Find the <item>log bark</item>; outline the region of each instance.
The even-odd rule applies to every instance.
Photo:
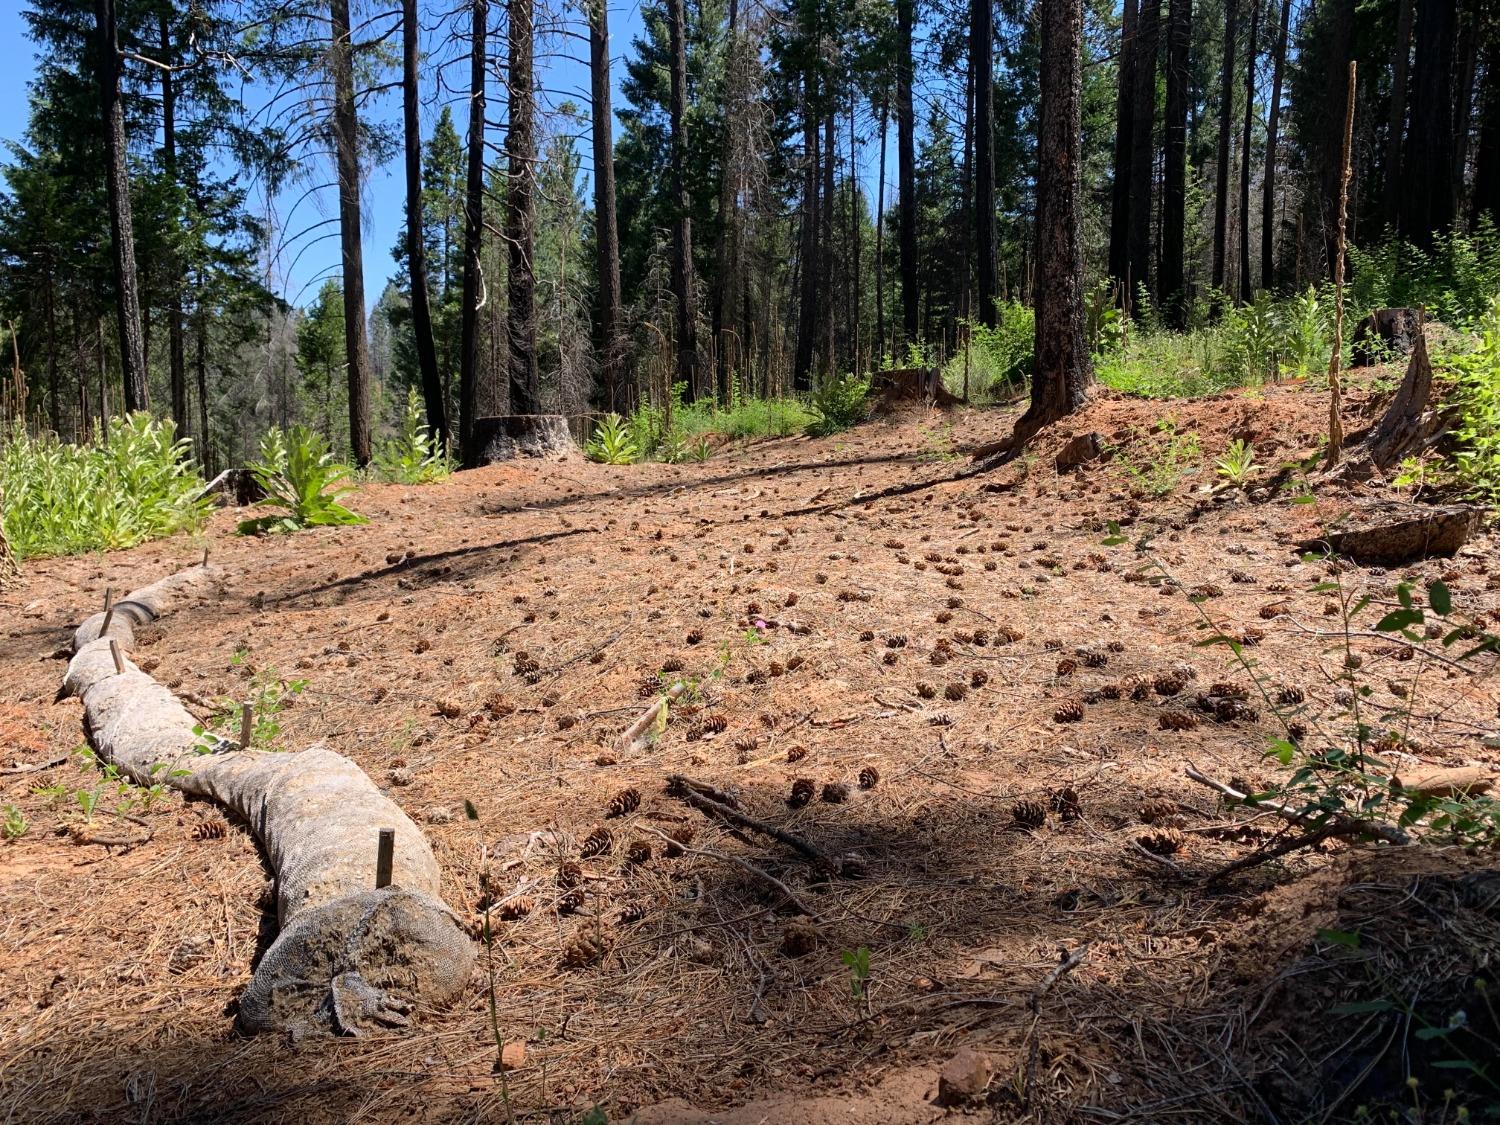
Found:
[[[525,457],[539,457],[572,453],[577,451],[563,415],[509,415],[476,419],[473,436],[476,450],[476,466]]]
[[[127,653],[134,647],[136,627],[155,620],[173,603],[215,591],[218,575],[209,567],[191,567],[129,595],[77,628],[63,690],[83,702],[85,730],[99,757],[142,786],[160,783],[222,804],[250,823],[276,873],[279,935],[263,957],[240,1002],[238,1022],[246,1032],[274,1030],[299,1035],[322,1033],[356,1035],[405,1025],[414,1006],[450,1001],[463,989],[474,960],[474,948],[440,895],[440,872],[430,847],[416,825],[350,760],[320,745],[294,754],[257,750],[206,733],[172,693],[129,660],[117,671],[110,644]],[[377,837],[383,827],[395,834],[393,885],[376,890]]]

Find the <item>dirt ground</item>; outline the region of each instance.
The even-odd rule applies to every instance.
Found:
[[[892,486],[954,476],[965,449],[1009,432],[1014,411],[903,412],[830,439],[789,438],[726,448],[704,465],[604,467],[579,459],[489,467],[429,487],[365,486],[350,502],[370,523],[263,540],[235,536],[236,511],[218,513],[205,533],[98,556],[32,562],[23,587],[0,596],[0,803],[18,806],[30,831],[0,848],[0,1111],[5,1121],[505,1121],[577,1121],[597,1103],[612,1121],[886,1123],[971,1115],[994,1121],[1338,1121],[1381,1101],[1440,1108],[1447,1074],[1413,1031],[1486,1006],[1473,992],[1500,950],[1500,878],[1483,855],[1328,843],[1209,886],[1203,876],[1259,847],[1282,828],[1274,816],[1226,807],[1183,769],[1265,786],[1282,773],[1264,752],[1278,726],[1267,707],[1168,730],[1212,682],[1255,688],[1227,646],[1203,647],[1204,619],[1246,640],[1260,676],[1305,693],[1304,719],[1337,729],[1340,648],[1323,563],[1302,562],[1294,548],[1355,498],[1333,489],[1298,504],[1280,464],[1313,453],[1328,407],[1318,391],[1289,385],[1171,404],[1104,396],[1065,429],[1097,431],[1121,450],[1114,458],[1059,475],[1053,434],[1022,464],[900,495],[868,498]],[[307,681],[276,719],[281,749],[322,741],[355,759],[430,834],[453,908],[474,920],[488,900],[497,935],[462,1000],[400,1037],[294,1043],[233,1033],[235,1001],[274,930],[270,876],[248,828],[170,794],[128,808],[151,832],[136,846],[86,842],[144,835],[85,755],[77,701],[54,702],[71,627],[119,593],[198,560],[205,546],[228,577],[223,599],[173,610],[135,656],[203,718],[280,680]],[[1375,638],[1354,640],[1374,702],[1394,703],[1421,672],[1408,749],[1432,763],[1493,764],[1498,693],[1491,663],[1460,671]],[[1459,554],[1394,571],[1346,566],[1340,580],[1391,605],[1397,580],[1445,578],[1463,615],[1500,620],[1500,557],[1493,532]],[[674,772],[737,794],[741,806],[845,862],[838,875],[761,836],[735,837],[665,791]],[[618,760],[607,749],[667,680],[696,683],[655,744]],[[1250,439],[1263,469],[1251,489],[1213,496],[1213,463],[1233,436]],[[968,1047],[994,1072],[972,1102],[938,1106],[938,1071]],[[601,824],[613,834],[609,852],[587,859],[583,907],[560,913],[559,865]],[[1159,498],[1132,473],[1195,431],[1201,453]],[[1129,545],[1105,546],[1109,521],[1153,539],[1167,582]],[[817,917],[798,923],[782,896],[726,855],[773,874]],[[569,969],[563,954],[580,932],[607,946],[601,963]],[[500,1038],[526,1052],[501,1083],[489,1011],[493,991]],[[1175,852],[1157,857],[1136,842],[1176,825]],[[668,858],[662,833],[687,827],[695,853]],[[1367,377],[1355,379],[1350,428],[1368,404]],[[100,793],[92,834],[74,792]],[[610,818],[610,801],[631,788],[640,807]],[[800,809],[787,803],[799,778],[816,794]]]

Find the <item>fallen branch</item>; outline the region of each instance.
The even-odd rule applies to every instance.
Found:
[[[1024,1077],[1022,1109],[1029,1108],[1034,1084],[1035,1072],[1039,1054],[1040,1041],[1038,1032],[1041,1016],[1042,1001],[1061,978],[1078,967],[1086,957],[1090,947],[1090,942],[1085,942],[1068,951],[1059,946],[1060,959],[1058,963],[1034,988],[1028,1002],[1028,1006],[1032,1013],[1032,1020],[1027,1035],[1029,1043]]]
[[[707,788],[681,775],[670,775],[668,779],[668,792],[709,816],[736,827],[759,833],[778,841],[822,867],[842,873],[842,863],[795,834],[740,811],[708,795]]]
[[[1210,874],[1206,881],[1211,883],[1223,880],[1231,875],[1307,847],[1314,846],[1328,839],[1351,835],[1359,830],[1350,826],[1330,824],[1319,829],[1289,838],[1272,847],[1258,850],[1229,864]]]
[[[738,857],[709,849],[690,846],[673,839],[665,833],[649,826],[642,826],[644,830],[660,838],[673,847],[687,854],[697,855],[729,863],[740,868],[755,878],[773,888],[797,913],[811,917],[817,917],[786,884],[760,868]]]
[[[1311,814],[1280,803],[1263,799],[1251,800],[1251,796],[1206,775],[1189,765],[1185,770],[1185,776],[1199,784],[1206,786],[1233,800],[1250,803],[1250,807],[1269,811],[1299,826],[1323,827],[1319,820],[1338,826],[1344,835],[1368,835],[1395,845],[1410,844],[1410,838],[1400,830],[1389,826],[1361,820],[1344,814],[1329,812]]]
[[[0,769],[0,775],[11,775],[26,774],[43,771],[64,764],[69,756],[63,754],[42,762],[27,764],[18,764],[14,766]]]
[[[676,701],[686,690],[686,684],[680,681],[675,683],[622,732],[615,744],[616,754],[634,753],[649,743],[649,735],[663,722],[671,703]]]

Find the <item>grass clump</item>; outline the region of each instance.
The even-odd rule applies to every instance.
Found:
[[[65,443],[53,435],[30,436],[18,420],[0,440],[0,478],[4,479],[3,530],[16,559],[123,548],[201,526],[212,507],[201,495],[205,483],[189,459],[189,442],[176,438],[172,423],[140,413],[112,420],[106,434],[81,445]]]
[[[355,525],[368,522],[338,502],[339,498],[353,491],[353,486],[346,483],[353,474],[348,467],[336,462],[324,437],[299,424],[287,432],[274,427],[261,437],[259,459],[248,467],[267,495],[258,505],[278,511],[242,522],[238,529],[241,534],[286,533],[310,527]]]
[[[1032,372],[1034,356],[1034,311],[1019,302],[997,302],[997,325],[993,329],[977,323],[969,323],[968,396],[970,402],[981,403],[1004,400],[1026,384]],[[942,372],[943,384],[949,392],[962,397],[965,389],[965,356],[961,351],[946,362]]]

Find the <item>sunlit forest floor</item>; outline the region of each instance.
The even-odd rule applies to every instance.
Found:
[[[1199,645],[1214,628],[1243,640],[1260,676],[1303,691],[1310,716],[1339,710],[1327,569],[1295,551],[1351,501],[1333,489],[1304,504],[1274,470],[1316,451],[1328,414],[1321,390],[1288,385],[1167,403],[1105,395],[1020,463],[956,481],[966,449],[1009,433],[1014,410],[896,413],[830,439],[789,438],[726,448],[704,465],[605,467],[579,459],[489,467],[422,488],[368,484],[348,501],[370,524],[260,539],[235,536],[236,512],[219,513],[208,531],[106,555],[30,562],[26,586],[5,595],[0,677],[2,765],[68,759],[43,773],[0,775],[0,800],[21,809],[31,829],[0,853],[0,1115],[7,1120],[506,1120],[582,1121],[596,1104],[613,1120],[895,1123],[959,1115],[1059,1121],[1337,1120],[1377,1102],[1441,1101],[1446,1071],[1423,1059],[1410,1028],[1485,1015],[1471,982],[1500,943],[1500,881],[1459,851],[1324,844],[1210,885],[1203,878],[1279,832],[1275,817],[1225,807],[1183,769],[1264,787],[1283,771],[1265,750],[1277,727],[1263,707],[1168,730],[1215,681],[1254,689],[1229,647]],[[275,924],[266,866],[245,824],[216,835],[213,810],[171,794],[133,808],[153,834],[133,848],[79,843],[66,833],[100,771],[82,757],[79,703],[54,702],[70,627],[102,604],[105,587],[126,591],[197,560],[206,544],[229,577],[224,599],[171,612],[135,657],[201,715],[293,679],[274,739],[287,750],[322,741],[351,756],[430,834],[452,906],[476,925],[484,895],[531,908],[504,922],[457,1008],[419,1014],[409,1035],[367,1040],[245,1040],[232,1033],[234,1004]],[[1425,762],[1494,762],[1495,680],[1430,664],[1414,697],[1411,743]],[[1397,578],[1444,579],[1470,615],[1500,609],[1500,555],[1493,532],[1459,554],[1397,570],[1345,567],[1345,587],[1391,601]],[[673,772],[737,793],[742,808],[852,862],[837,876],[760,836],[735,838],[664,791]],[[651,747],[618,760],[607,749],[644,706],[664,668],[699,685]],[[976,1105],[939,1107],[938,1071],[965,1046],[984,1052],[995,1073]],[[583,909],[559,914],[558,864],[599,824],[612,832],[613,849],[587,861]],[[1354,639],[1377,697],[1411,682],[1415,665],[1384,639]],[[1213,464],[1235,437],[1252,443],[1265,480],[1217,493]],[[1090,429],[1117,448],[1114,457],[1059,474],[1052,459],[1067,434]],[[779,895],[721,856],[733,855],[780,879],[817,915],[814,928],[792,921]],[[493,988],[502,1041],[527,1047],[502,1088],[488,1006]],[[568,969],[563,953],[578,933],[603,935],[602,963]],[[661,833],[691,824],[695,854],[667,858]],[[1355,375],[1348,424],[1357,429],[1372,373]],[[611,798],[636,787],[640,808],[607,820]],[[1175,849],[1156,857],[1137,841],[1175,830]],[[1047,984],[1060,954],[1086,943],[1076,967]],[[789,809],[793,782],[806,778],[819,795]],[[1132,546],[1146,532],[1169,581]],[[1047,811],[1042,827],[1019,825],[1027,801]],[[932,487],[881,498],[879,489],[924,481]],[[1131,542],[1106,546],[1111,520]]]

